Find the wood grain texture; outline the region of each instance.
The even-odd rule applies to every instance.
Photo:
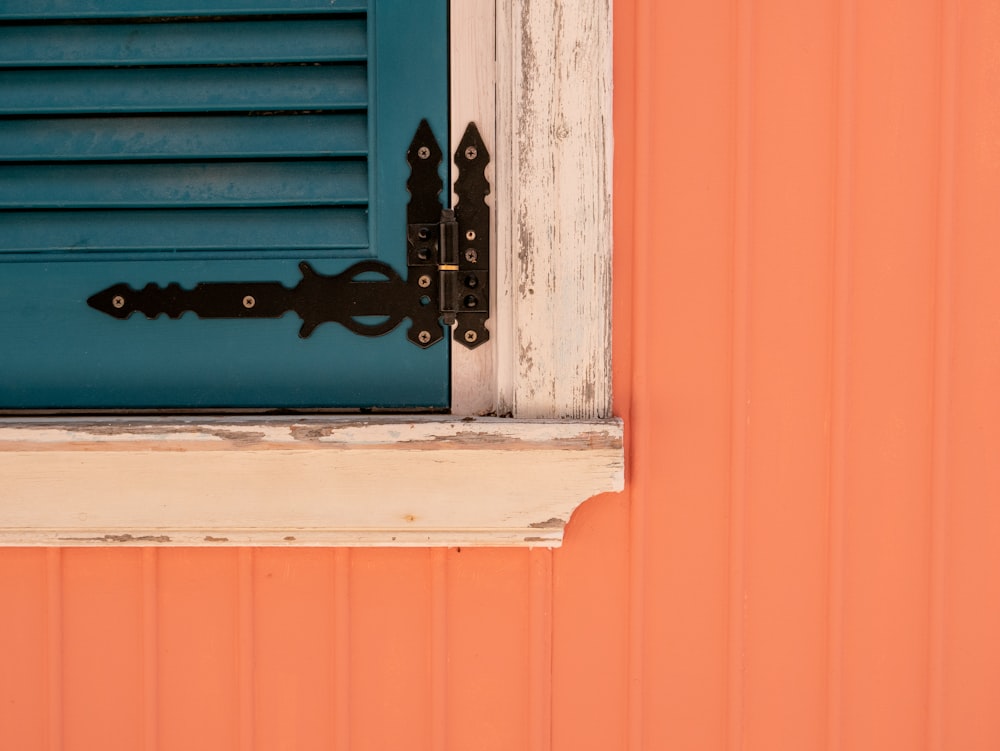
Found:
[[[495,49],[496,43],[495,0],[454,0],[451,4],[451,129],[449,154],[454,155],[468,123],[475,122],[491,154],[496,155],[496,106]],[[498,322],[495,317],[487,324],[492,336],[489,341],[472,350],[452,342],[452,415],[478,415],[492,413],[496,407],[494,353]],[[491,242],[491,299],[496,299],[497,245]],[[497,211],[493,195],[486,198],[491,207],[491,240],[495,240]],[[486,177],[491,185],[495,184],[495,173],[492,162],[486,169]],[[505,258],[509,255],[508,248],[500,251]],[[457,205],[457,196],[452,196],[452,206]],[[454,184],[454,164],[450,165]]]
[[[0,426],[0,472],[7,480],[0,512],[0,544],[33,545],[192,545],[558,545],[572,510],[587,497],[623,487],[622,427],[619,421],[568,422],[499,420],[335,419],[270,420],[254,419],[183,420],[166,418],[150,421],[33,420]]]
[[[455,346],[453,356],[453,414],[508,413],[520,418],[545,417],[599,418],[611,415],[611,62],[611,9],[607,0],[578,3],[493,0],[452,3],[452,149],[468,121],[477,121],[495,157],[488,175],[494,187],[493,310],[491,316],[491,342],[471,352]]]
[[[495,322],[500,413],[511,412],[518,417],[569,417],[587,419],[611,415],[610,321],[611,309],[611,10],[608,0],[556,3],[537,0],[498,0],[497,90],[498,94],[497,205],[501,207],[497,230],[497,246],[510,249],[509,264],[498,270]]]

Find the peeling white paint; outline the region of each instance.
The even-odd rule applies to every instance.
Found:
[[[0,426],[0,474],[5,480],[0,503],[0,545],[492,545],[561,544],[564,523],[578,505],[591,496],[623,488],[622,426],[619,421],[540,421],[383,418],[362,423],[353,418],[177,420],[165,417],[138,425],[127,420],[58,420],[54,418],[5,423]]]

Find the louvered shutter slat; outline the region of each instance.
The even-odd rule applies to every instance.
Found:
[[[256,257],[259,253],[272,254],[274,248],[293,247],[305,250],[352,250],[367,244],[368,218],[365,208],[338,207],[315,209],[187,209],[167,211],[132,210],[128,211],[0,211],[0,233],[4,238],[4,248],[9,252],[56,252],[93,257],[104,251],[115,254],[144,252],[188,250],[199,257]]]
[[[0,66],[71,66],[278,63],[360,61],[366,56],[366,25],[361,17],[335,20],[301,20],[224,22],[210,21],[154,23],[15,25],[0,28]]]
[[[0,20],[10,19],[121,18],[170,16],[202,16],[268,14],[332,14],[353,13],[367,10],[367,0],[276,0],[156,0],[6,0],[0,7]]]
[[[0,114],[8,115],[102,113],[283,110],[360,109],[367,105],[366,69],[360,65],[339,66],[233,67],[131,69],[127,68],[7,71],[0,74]]]
[[[367,202],[367,172],[364,162],[340,161],[336,162],[280,162],[187,164],[37,165],[8,167],[0,172],[0,208],[15,208],[29,205],[35,208],[122,208],[206,206],[357,205]]]
[[[0,119],[0,161],[35,161],[59,158],[66,160],[195,159],[307,157],[364,157],[368,151],[366,116],[362,113],[340,112],[239,117],[215,116],[54,118],[45,120]]]

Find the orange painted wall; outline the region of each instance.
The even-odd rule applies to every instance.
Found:
[[[0,550],[0,749],[225,749],[602,750],[997,749],[1000,745],[1000,166],[1000,6],[993,0],[616,0],[616,404],[628,424],[628,491],[588,502],[574,517],[561,550]]]

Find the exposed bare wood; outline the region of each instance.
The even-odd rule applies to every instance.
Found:
[[[35,420],[4,423],[0,429],[0,474],[5,480],[0,508],[0,545],[560,545],[564,524],[583,499],[623,487],[622,430],[618,420],[590,422],[387,418],[364,421],[352,418],[163,420]]]
[[[611,301],[611,17],[609,0],[548,1],[535,0],[498,0],[498,128],[497,202],[499,206],[498,245],[511,248],[510,267],[499,273],[497,360],[501,407],[519,417],[563,417],[586,418],[608,416],[611,408],[610,329]]]

